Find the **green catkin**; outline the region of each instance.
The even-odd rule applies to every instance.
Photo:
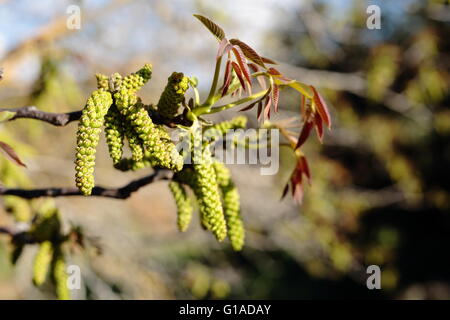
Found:
[[[197,198],[199,204],[201,220],[204,226],[211,231],[220,242],[227,236],[227,230],[217,179],[209,146],[205,146],[202,151],[202,155],[201,159],[194,157],[194,161],[193,165],[195,178],[193,191]],[[196,144],[194,141],[194,147]]]
[[[245,236],[245,231],[240,211],[240,197],[237,189],[231,179],[231,175],[229,170],[223,163],[215,161],[213,165],[217,176],[217,180],[222,194],[225,218],[227,223],[228,234],[232,248],[237,251],[241,250],[244,244]]]
[[[52,276],[55,283],[57,299],[62,300],[70,300],[71,296],[70,291],[67,284],[68,276],[66,272],[66,264],[64,255],[60,247],[55,250],[52,263]]]
[[[86,105],[82,112],[82,115],[79,122],[77,136],[77,142],[75,167],[76,173],[76,185],[82,193],[84,195],[90,195],[95,183],[94,178],[95,155],[101,129],[104,123],[104,118],[112,102],[111,94],[103,89],[100,89],[93,92],[88,100]]]
[[[33,282],[37,287],[43,284],[45,280],[52,260],[53,252],[53,244],[49,241],[45,241],[40,244],[38,252],[35,257],[33,268]]]
[[[144,149],[142,140],[140,138],[131,126],[127,124],[125,128],[125,135],[127,139],[129,147],[131,151],[132,155],[132,160],[136,162],[138,162],[142,160],[144,156]]]
[[[124,135],[124,130],[121,117],[116,107],[113,104],[109,109],[105,117],[105,134],[106,140],[108,147],[109,153],[114,165],[115,165],[121,161],[123,155]]]
[[[183,185],[175,181],[171,181],[169,184],[169,188],[174,198],[177,208],[177,224],[180,231],[182,232],[186,231],[191,221],[193,209],[192,204],[189,198]]]
[[[151,65],[146,65],[140,71],[124,78],[120,88],[114,95],[116,104],[119,110],[126,120],[132,127],[142,142],[144,146],[150,153],[158,166],[176,171],[180,171],[183,165],[183,160],[181,156],[177,151],[173,143],[167,144],[161,143],[161,131],[156,129],[144,105],[138,99],[135,94],[138,89],[150,79],[151,73]]]
[[[168,118],[172,118],[176,115],[181,104],[184,99],[185,92],[188,90],[189,84],[189,79],[181,73],[174,72],[168,79],[168,82],[163,92],[160,97],[158,104],[157,103],[159,113],[164,116]]]

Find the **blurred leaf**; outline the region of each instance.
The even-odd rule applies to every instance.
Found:
[[[20,159],[17,154],[12,147],[8,144],[4,142],[0,141],[0,148],[15,162],[19,165],[25,167],[27,166],[20,160]]]

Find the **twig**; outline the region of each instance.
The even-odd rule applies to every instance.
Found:
[[[57,126],[64,126],[73,121],[79,120],[81,116],[82,111],[77,111],[65,113],[52,113],[39,110],[36,106],[24,106],[26,107],[14,108],[8,108],[0,109],[0,111],[8,111],[16,113],[10,120],[10,121],[23,118],[32,119],[43,121],[51,124]]]
[[[157,181],[171,179],[173,175],[172,171],[164,169],[155,169],[155,173],[130,182],[124,186],[119,188],[108,188],[97,186],[92,189],[92,196],[96,196],[119,199],[125,199],[131,196],[132,193],[147,185]],[[31,189],[26,190],[22,189],[6,188],[0,187],[0,195],[9,195],[16,196],[27,199],[31,199],[41,197],[50,197],[73,196],[82,196],[82,193],[78,189],[74,187]]]
[[[55,113],[47,112],[40,110],[35,106],[24,106],[26,107],[12,108],[0,108],[0,112],[5,111],[14,112],[15,114],[9,121],[20,119],[32,119],[41,121],[46,122],[55,126],[65,126],[69,123],[80,119],[82,114],[82,110],[64,113]],[[174,127],[178,124],[189,125],[189,121],[183,117],[183,115],[178,116],[173,119],[169,119],[162,116],[157,112],[153,110],[148,110],[149,114],[153,122],[157,124],[163,124],[169,127]]]

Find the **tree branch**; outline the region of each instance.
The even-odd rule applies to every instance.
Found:
[[[82,111],[77,111],[65,113],[52,113],[39,110],[36,106],[26,106],[25,107],[15,108],[4,108],[0,109],[0,111],[8,111],[16,113],[10,120],[10,121],[22,118],[34,119],[46,122],[56,126],[64,126],[73,121],[76,121],[80,119]]]
[[[130,182],[124,186],[119,188],[107,188],[99,186],[95,186],[92,190],[92,196],[96,196],[119,199],[125,199],[131,196],[132,193],[147,185],[157,181],[171,179],[173,175],[172,171],[165,169],[155,169],[155,172],[150,175],[141,178]],[[50,197],[73,196],[82,196],[82,194],[76,187],[56,188],[31,189],[27,190],[23,189],[6,188],[0,187],[0,195],[9,195],[16,196],[27,199],[31,199],[41,197]]]
[[[0,108],[0,112],[7,111],[15,113],[13,117],[8,121],[19,119],[32,119],[41,121],[46,122],[55,126],[65,126],[69,123],[80,119],[82,114],[82,110],[64,113],[55,113],[47,112],[39,110],[36,106],[24,106],[26,107],[12,108]],[[148,112],[154,123],[167,125],[169,127],[174,127],[178,124],[189,125],[189,121],[182,115],[180,115],[172,119],[165,118],[157,112],[153,110],[149,110]]]

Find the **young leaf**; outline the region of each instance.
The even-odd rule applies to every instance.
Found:
[[[275,85],[274,84],[272,91],[271,97],[273,106],[274,106],[274,110],[277,114],[278,110],[279,94],[279,86]]]
[[[25,167],[27,166],[21,161],[21,160],[17,154],[12,147],[8,144],[4,142],[0,141],[0,148],[15,162],[19,165]]]
[[[241,49],[237,46],[233,46],[233,48],[232,49],[237,61],[244,76],[248,82],[249,84],[250,87],[251,85],[250,71],[249,69],[244,55]]]
[[[220,42],[225,36],[225,34],[222,28],[209,19],[203,16],[198,14],[194,14],[194,18],[195,17],[202,22],[202,23]]]
[[[297,149],[301,146],[303,145],[303,144],[307,139],[308,138],[314,123],[311,121],[306,121],[299,136],[295,149]]]
[[[245,107],[238,111],[241,112],[247,111],[253,108],[259,101],[256,101],[252,103]]]
[[[242,88],[246,91],[246,87],[245,82],[243,78],[242,73],[238,64],[234,62],[232,62],[232,66],[241,84]]]
[[[274,65],[278,64],[274,61],[270,59],[265,57],[261,57],[261,59],[264,63],[271,64],[276,64]]]
[[[223,38],[220,43],[219,46],[218,52],[216,58],[217,60],[225,54],[229,52],[233,47],[233,45],[229,43],[229,41],[225,38]]]
[[[257,52],[245,43],[237,39],[231,39],[230,42],[231,43],[240,47],[247,58],[257,64],[265,68],[264,62],[263,61],[260,56],[256,53]]]
[[[316,132],[320,142],[322,143],[323,139],[323,124],[322,119],[318,113],[315,113],[314,115],[314,119],[316,130]]]
[[[330,128],[331,126],[331,122],[330,117],[327,106],[325,102],[321,96],[315,88],[316,87],[310,86],[314,93],[313,98],[315,104],[317,108],[317,111],[325,124]]]
[[[270,115],[272,100],[271,101],[270,96],[267,96],[264,103],[265,103],[264,114],[264,121],[266,118],[270,120]]]
[[[302,172],[305,174],[308,179],[309,184],[311,184],[311,175],[309,167],[307,160],[305,156],[301,156],[299,160],[301,167]]]
[[[263,105],[263,101],[260,99],[258,103],[257,114],[257,120],[260,121],[261,119]]]
[[[228,60],[226,65],[224,78],[224,82],[221,95],[223,96],[221,97],[225,96],[228,91],[231,81],[231,62],[232,61]]]

